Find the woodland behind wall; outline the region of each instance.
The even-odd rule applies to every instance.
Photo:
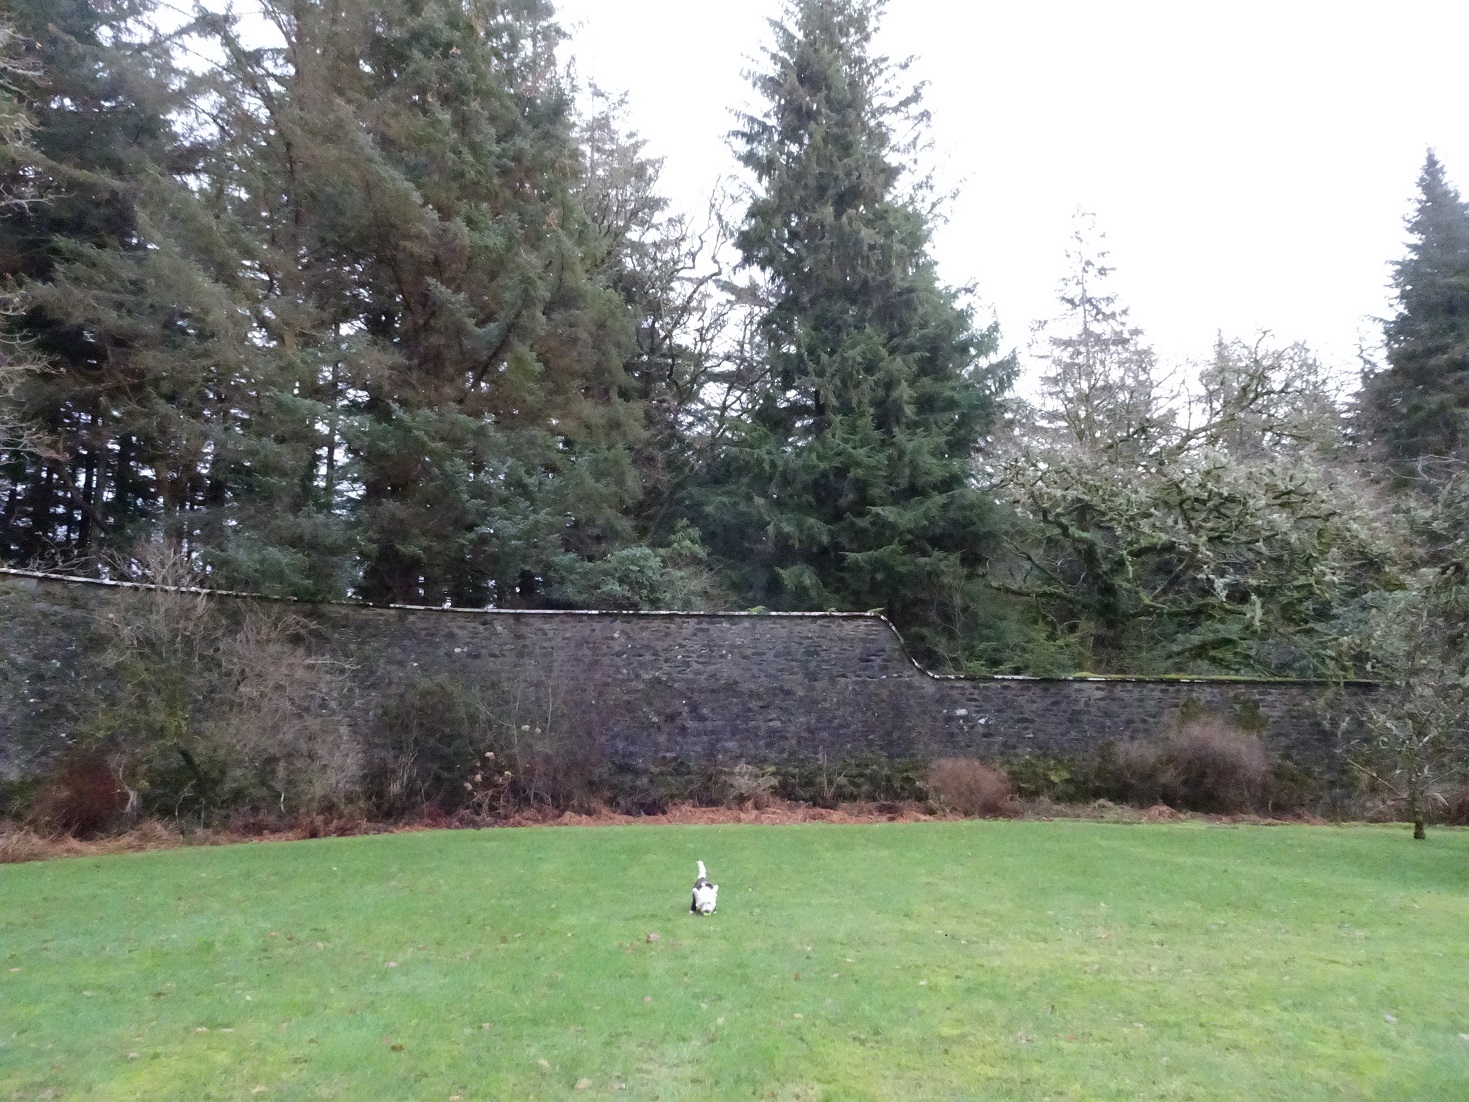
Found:
[[[1320,768],[1332,763],[1336,743],[1321,706],[1333,687],[1320,682],[1171,679],[947,679],[928,674],[908,658],[896,633],[882,617],[858,614],[756,614],[484,612],[296,604],[217,595],[208,599],[226,620],[242,623],[259,608],[299,617],[290,646],[337,672],[331,692],[313,688],[298,721],[386,736],[383,722],[425,686],[451,685],[468,699],[493,700],[508,733],[555,734],[621,768],[648,771],[667,761],[768,763],[877,757],[895,761],[957,755],[1003,758],[1032,754],[1081,755],[1108,739],[1157,739],[1198,714],[1213,714],[1260,733],[1274,755]],[[118,663],[107,658],[119,625],[144,616],[155,592],[7,573],[0,576],[0,770],[10,780],[45,768],[87,727],[99,699],[116,699]],[[1363,684],[1347,684],[1349,697],[1369,691]]]

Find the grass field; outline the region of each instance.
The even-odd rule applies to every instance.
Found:
[[[198,849],[0,867],[0,1099],[341,1099],[345,1100],[700,1099],[1318,1099],[1469,1099],[1469,833],[1442,831],[1415,845],[1402,829],[962,822],[884,826],[692,827],[462,831]],[[698,856],[722,885],[719,913],[709,920],[687,914],[687,891]]]

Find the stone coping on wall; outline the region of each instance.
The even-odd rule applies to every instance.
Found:
[[[574,610],[478,608],[403,604],[374,605],[349,601],[313,600],[193,586],[183,587],[120,580],[91,578],[0,566],[0,576],[80,585],[296,604],[308,607],[348,608],[358,611],[405,611],[465,616],[549,617],[589,618],[594,617],[716,619],[828,620],[863,620],[882,624],[894,637],[903,655],[919,673],[932,680],[981,683],[1010,681],[1021,682],[1081,683],[1092,682],[1184,685],[1263,685],[1374,686],[1378,683],[1364,679],[1271,678],[1234,675],[1106,675],[1085,673],[1070,675],[997,674],[982,675],[940,674],[928,669],[913,657],[896,626],[881,612],[845,612],[834,610],[812,612],[661,610]]]

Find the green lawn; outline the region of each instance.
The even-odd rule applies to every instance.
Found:
[[[188,850],[0,867],[0,1099],[281,1099],[406,1100],[641,1099],[1384,1099],[1469,1100],[1469,832],[1440,830],[1415,845],[1403,829],[968,822],[880,826],[686,827],[462,831]],[[697,856],[722,886],[718,916],[697,920],[686,909]]]

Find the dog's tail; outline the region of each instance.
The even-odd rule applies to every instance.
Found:
[[[697,861],[699,879],[707,879],[707,874],[705,866],[702,860]]]

